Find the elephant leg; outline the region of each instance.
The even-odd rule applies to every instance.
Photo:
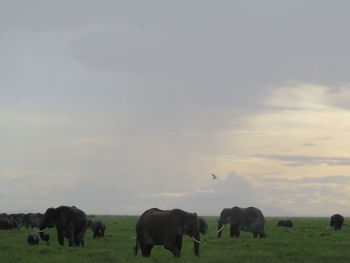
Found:
[[[149,257],[150,255],[151,250],[153,246],[154,245],[151,245],[139,243],[141,251],[143,257]]]
[[[81,244],[83,248],[84,246],[83,242],[84,244],[83,239],[82,241],[79,237],[75,237],[74,240],[75,246],[80,246]]]
[[[233,226],[231,224],[230,229],[230,236],[231,238],[235,236],[235,230]]]
[[[222,232],[222,230],[218,232],[217,238],[221,238]]]
[[[180,252],[176,244],[173,244],[176,242],[171,241],[167,241],[164,245],[165,249],[167,249],[171,251],[173,253],[174,257],[180,257]]]
[[[148,257],[151,256],[151,251],[153,247],[153,245],[152,244],[148,244],[147,246],[146,244],[146,252]]]
[[[96,232],[93,233],[93,237],[95,240],[96,236]]]
[[[58,241],[61,246],[64,246],[64,235],[61,229],[57,229],[57,235]]]
[[[70,237],[69,238],[69,246],[71,247],[75,247],[75,243],[74,238]]]
[[[75,245],[74,229],[73,223],[72,222],[67,226],[66,231],[67,229],[67,234],[69,241],[69,245],[70,247],[74,247]]]
[[[257,232],[253,232],[254,239],[255,238],[257,238],[258,234]]]
[[[239,230],[238,232],[237,232],[234,234],[235,238],[239,238],[240,234]]]
[[[183,237],[179,236],[176,238],[176,244],[179,251],[181,251],[182,247],[182,238]]]

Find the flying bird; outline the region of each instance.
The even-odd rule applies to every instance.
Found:
[[[212,177],[212,179],[218,179],[218,178],[215,174],[211,173]]]

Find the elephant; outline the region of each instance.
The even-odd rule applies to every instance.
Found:
[[[334,230],[340,230],[344,222],[344,217],[342,215],[338,214],[335,214],[331,217],[330,222],[330,226],[334,228]]]
[[[22,213],[17,213],[19,214],[11,214],[10,216],[15,223],[16,223],[17,227],[20,227],[26,224],[26,214]]]
[[[44,216],[43,214],[39,213],[30,213],[26,215],[26,227],[27,229],[30,225],[31,228],[37,227],[41,227],[40,226],[43,220]]]
[[[86,215],[83,211],[79,209],[74,206],[71,207],[67,206],[60,206],[56,208],[48,208],[45,213],[43,220],[40,226],[40,236],[42,240],[47,241],[51,238],[48,234],[44,234],[45,228],[51,228],[56,226],[57,232],[57,236],[59,244],[63,246],[64,244],[64,237],[68,238],[70,247],[80,246],[80,245],[84,246],[84,235],[88,226],[88,220]]]
[[[14,224],[9,218],[5,217],[1,217],[0,220],[0,230],[6,230],[15,228],[15,225]]]
[[[198,217],[199,223],[199,231],[200,233],[205,235],[208,231],[208,225],[204,218],[202,217]]]
[[[230,237],[234,237],[239,238],[241,229],[243,231],[252,232],[255,239],[259,235],[260,239],[266,236],[264,229],[265,220],[262,212],[258,209],[254,207],[242,208],[236,206],[232,208],[224,208],[221,213],[218,223],[217,237],[220,238],[222,233],[222,230],[226,224],[230,224]]]
[[[104,223],[99,221],[93,221],[89,220],[89,226],[93,232],[93,238],[95,239],[97,237],[104,237],[104,233],[106,228]]]
[[[36,232],[32,232],[28,235],[27,240],[28,244],[33,245],[38,245],[39,243],[40,237],[38,233]]]
[[[289,219],[287,220],[280,220],[277,225],[277,226],[288,227],[293,227],[293,222]]]
[[[134,248],[134,255],[137,256],[138,247],[140,247],[143,257],[148,257],[151,255],[151,251],[154,245],[164,245],[164,248],[170,250],[174,257],[180,257],[183,234],[186,234],[194,240],[194,255],[199,256],[200,235],[199,228],[199,222],[197,214],[184,211],[180,209],[166,210],[161,210],[157,208],[152,208],[145,211],[140,217],[136,225],[136,245]]]

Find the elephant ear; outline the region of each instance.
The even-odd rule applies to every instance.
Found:
[[[46,212],[45,213],[45,217],[51,220],[53,220],[54,223],[55,221],[56,216],[57,218],[57,210],[54,208],[48,208]]]
[[[242,218],[242,209],[238,208],[240,207],[234,206],[236,207],[233,207],[229,217],[229,222],[233,222],[238,223]]]
[[[168,232],[170,232],[178,234],[183,234],[184,232],[184,223],[185,217],[184,219],[184,214],[181,210],[177,209],[175,209],[170,212],[168,222]]]
[[[48,208],[45,213],[43,217],[42,224],[47,227],[54,227],[56,223],[57,212],[55,208]]]

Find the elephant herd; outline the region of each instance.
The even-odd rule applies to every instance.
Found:
[[[164,210],[156,208],[152,208],[145,211],[139,218],[136,224],[136,243],[134,249],[134,255],[136,256],[140,247],[142,256],[150,257],[152,248],[156,245],[162,245],[176,257],[180,257],[182,246],[183,235],[187,235],[192,238],[194,255],[199,256],[199,246],[204,243],[199,235],[208,233],[208,225],[205,219],[194,213],[187,212],[180,209]],[[58,243],[63,246],[65,238],[68,239],[69,246],[73,247],[80,246],[84,246],[84,234],[89,227],[93,233],[93,238],[103,237],[106,227],[104,223],[99,221],[91,221],[83,211],[74,206],[60,206],[56,208],[48,208],[44,214],[37,213],[25,214],[0,214],[0,229],[10,229],[21,226],[32,227],[38,227],[40,231],[34,231],[29,234],[26,241],[31,245],[38,244],[40,239],[49,243],[50,235],[44,233],[46,229],[56,227]],[[241,231],[251,232],[255,238],[258,237],[262,238],[266,237],[265,228],[265,219],[263,214],[259,209],[254,207],[242,208],[236,206],[231,208],[224,208],[221,212],[216,230],[217,238],[220,238],[224,227],[228,224],[230,225],[230,237],[238,238]],[[344,222],[344,217],[338,214],[331,216],[330,225],[336,230],[340,230]],[[276,226],[289,227],[293,227],[292,220],[279,220]]]
[[[34,245],[39,244],[40,239],[49,243],[50,236],[43,233],[47,228],[51,228],[56,226],[59,245],[64,245],[64,238],[67,238],[69,242],[69,246],[75,246],[84,245],[83,237],[87,228],[91,228],[93,234],[93,238],[99,237],[103,237],[106,228],[103,222],[88,220],[86,214],[82,211],[74,206],[71,207],[67,206],[61,206],[56,208],[48,208],[45,214],[37,213],[30,213],[26,214],[22,213],[14,214],[5,214],[7,213],[0,214],[0,230],[9,230],[22,227],[22,226],[34,228],[35,227],[39,228],[39,231],[32,231],[27,237],[28,244]]]
[[[9,214],[4,213],[0,214],[0,230],[12,229],[17,228],[24,226],[27,228],[29,227],[33,228],[35,227],[39,227],[42,221],[43,217],[44,216],[40,213],[30,213],[24,214],[26,213],[10,214]]]

